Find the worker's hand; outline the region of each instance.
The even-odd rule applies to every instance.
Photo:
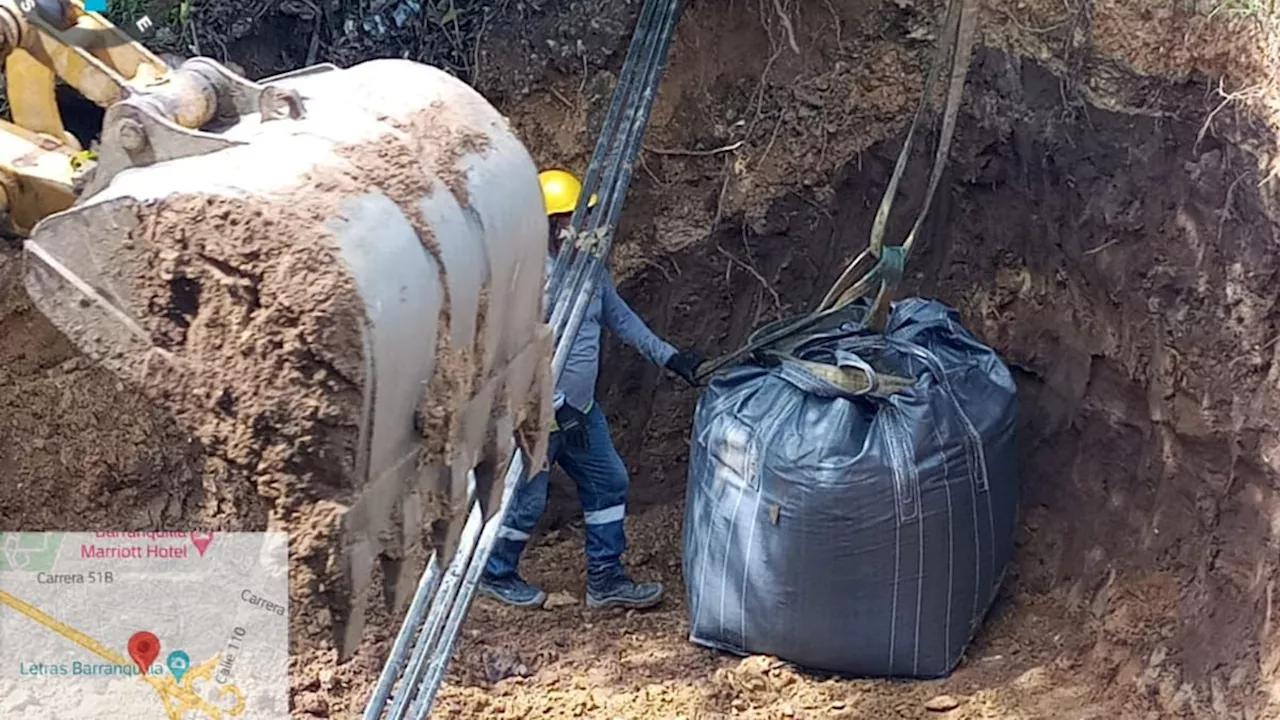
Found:
[[[586,414],[570,405],[566,402],[554,412],[559,433],[568,447],[583,450],[589,447],[589,438]]]
[[[690,385],[694,386],[698,385],[696,374],[697,369],[705,361],[704,357],[695,351],[689,350],[683,350],[672,356],[666,363],[666,368],[682,378]]]

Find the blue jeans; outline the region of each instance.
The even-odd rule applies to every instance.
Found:
[[[493,578],[507,577],[516,573],[520,556],[546,506],[550,463],[559,464],[576,484],[586,526],[586,555],[589,576],[605,576],[621,568],[620,558],[626,548],[624,522],[629,482],[629,475],[612,441],[607,421],[597,403],[587,414],[588,447],[583,450],[566,446],[557,432],[550,436],[546,467],[516,490],[509,514],[499,533],[486,568],[486,575]]]

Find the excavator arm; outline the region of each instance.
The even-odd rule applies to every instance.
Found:
[[[123,167],[169,159],[184,153],[208,151],[222,143],[215,135],[196,132],[221,114],[226,118],[257,105],[294,113],[297,99],[243,79],[209,58],[199,58],[191,67],[172,68],[99,14],[85,11],[75,3],[53,0],[0,0],[0,55],[3,59],[10,121],[0,121],[0,183],[10,232],[25,236],[41,218],[70,207],[81,194],[99,190]],[[56,92],[56,81],[61,80],[102,109],[118,106],[103,127],[105,163],[86,159],[80,139],[66,130]],[[181,135],[182,143],[163,143],[158,147],[146,141],[147,128],[158,123],[167,126],[153,132],[159,135]]]
[[[0,35],[12,120],[0,126],[0,202],[9,232],[27,237],[25,285],[34,303],[85,355],[141,389],[205,444],[235,481],[258,485],[246,503],[272,523],[322,519],[293,550],[316,574],[317,606],[292,609],[328,619],[343,657],[359,646],[367,605],[381,594],[394,613],[407,603],[431,551],[447,565],[473,507],[487,520],[497,509],[513,450],[522,449],[525,469],[541,466],[551,411],[551,332],[542,322],[545,221],[534,162],[501,115],[470,87],[438,69],[404,60],[376,60],[342,70],[324,64],[253,83],[209,58],[193,58],[171,68],[98,15],[66,1],[0,0]],[[106,110],[95,160],[64,127],[54,89],[58,78]],[[244,497],[242,490],[219,488],[224,497]]]

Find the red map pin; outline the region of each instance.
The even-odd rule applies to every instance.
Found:
[[[153,633],[146,631],[135,632],[129,639],[127,645],[129,654],[145,676],[152,662],[159,656],[160,644],[158,639]]]

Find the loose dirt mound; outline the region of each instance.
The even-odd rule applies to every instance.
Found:
[[[591,612],[582,607],[584,575],[564,569],[581,567],[582,532],[574,526],[555,531],[530,554],[526,567],[531,579],[568,604],[551,611],[516,611],[486,600],[478,601],[453,668],[452,683],[440,699],[435,718],[626,718],[637,720],[720,717],[893,719],[932,716],[929,707],[955,710],[938,716],[952,720],[1058,718],[1073,720],[1143,717],[1135,706],[1124,703],[1129,687],[1112,693],[1079,668],[1092,640],[1058,604],[1025,592],[1001,598],[987,627],[960,670],[947,681],[908,684],[879,681],[848,681],[810,676],[769,657],[734,658],[686,643],[687,626],[679,564],[679,508],[662,507],[632,519],[628,526],[635,549],[629,561],[639,577],[662,580],[672,597],[655,612],[622,614]]]
[[[1025,520],[1014,578],[991,623],[953,679],[941,684],[847,683],[806,676],[771,661],[728,659],[685,644],[677,542],[689,420],[696,393],[675,388],[626,349],[610,346],[599,395],[635,477],[632,505],[658,507],[631,521],[636,574],[662,578],[673,597],[652,615],[583,615],[577,606],[526,615],[479,603],[436,717],[920,717],[956,701],[947,718],[1264,717],[1280,654],[1270,615],[1276,575],[1276,506],[1277,315],[1273,164],[1276,34],[1251,3],[990,1],[952,159],[912,272],[914,288],[960,306],[970,326],[1003,352],[1018,372],[1024,399]],[[763,321],[808,308],[864,240],[930,59],[941,3],[910,0],[716,2],[692,2],[680,27],[619,235],[615,272],[639,312],[672,341],[712,352],[732,349]],[[562,1],[490,13],[465,3],[396,28],[394,1],[360,14],[351,2],[309,11],[310,4],[194,4],[191,23],[172,36],[262,75],[307,61],[392,53],[444,62],[472,79],[513,118],[538,161],[582,169],[591,150],[639,3]],[[169,527],[202,521],[224,482],[187,437],[110,377],[85,365],[21,296],[12,249],[0,261],[0,527]],[[353,717],[366,696],[390,629],[383,625],[357,660],[333,672],[330,658],[294,664],[296,717]],[[531,578],[582,599],[580,535],[567,525],[530,553]],[[927,146],[908,172],[903,218],[919,203]],[[575,511],[563,490],[556,525]]]
[[[199,446],[170,420],[116,378],[80,357],[68,341],[31,305],[21,285],[21,256],[18,245],[0,240],[0,529],[116,528],[134,530],[181,526],[203,505],[205,490],[201,483],[203,460]]]

